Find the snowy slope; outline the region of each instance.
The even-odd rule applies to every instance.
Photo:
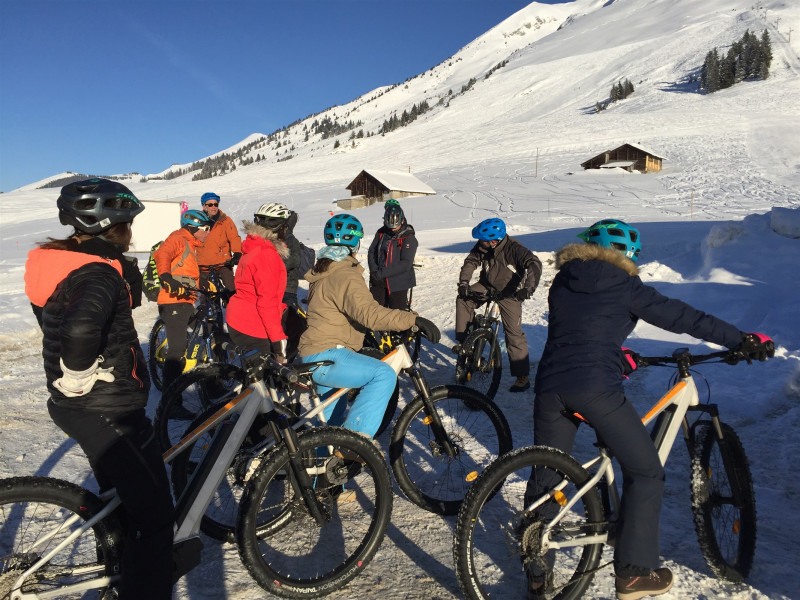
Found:
[[[302,141],[302,123],[289,129],[289,140],[297,146],[292,161],[257,163],[207,181],[191,182],[191,174],[171,181],[129,182],[137,196],[196,202],[208,188],[222,195],[222,209],[240,221],[266,201],[283,201],[300,213],[299,238],[315,247],[321,244],[321,228],[347,184],[362,168],[411,171],[437,191],[437,196],[400,201],[420,239],[418,285],[414,292],[414,307],[441,327],[444,339],[429,358],[431,383],[450,382],[455,285],[458,270],[471,244],[469,230],[483,217],[505,218],[511,232],[540,256],[546,268],[539,291],[524,306],[523,320],[533,361],[537,360],[546,335],[547,287],[553,276],[552,253],[587,225],[604,216],[623,218],[641,228],[644,246],[640,267],[645,282],[750,331],[763,331],[776,338],[777,358],[764,364],[703,368],[724,419],[737,429],[751,461],[759,516],[759,535],[754,568],[746,586],[725,585],[711,577],[696,543],[689,505],[687,455],[679,443],[667,468],[668,480],[661,520],[663,561],[678,574],[675,588],[664,598],[796,598],[796,556],[800,555],[800,526],[793,512],[800,494],[793,462],[800,445],[795,429],[800,419],[800,285],[798,281],[800,190],[800,41],[785,32],[800,25],[797,3],[741,0],[581,0],[560,6],[530,5],[428,72],[395,87],[386,86],[333,111],[342,119],[361,119],[373,131],[392,113],[425,99],[435,108],[408,126],[383,136],[366,137],[333,150],[334,139]],[[40,473],[82,482],[89,474],[85,459],[48,420],[38,330],[24,295],[24,262],[27,251],[44,237],[65,235],[54,210],[57,191],[26,188],[0,196],[0,265],[6,281],[0,290],[0,475]],[[452,568],[451,537],[454,520],[424,513],[398,495],[389,534],[372,566],[335,598],[445,599],[461,597]],[[709,96],[694,93],[686,82],[711,47],[724,48],[749,28],[758,32],[767,26],[773,41],[773,72],[767,81],[745,82]],[[182,581],[175,597],[203,600],[224,597],[237,600],[258,597],[258,591],[240,564],[234,547],[207,542],[204,565]],[[647,146],[665,157],[664,170],[657,174],[581,171],[580,162],[627,141]],[[496,399],[513,424],[515,447],[531,443],[531,395],[509,395],[507,374]],[[628,344],[643,353],[664,354],[677,345],[703,346],[700,342],[640,324]],[[630,395],[642,410],[665,390],[667,376],[655,368],[628,383]],[[598,115],[590,113],[596,101],[605,99],[612,84],[626,76],[635,84],[635,94]],[[599,574],[587,597],[613,598],[613,581],[607,569]],[[152,303],[134,312],[143,344],[157,312]],[[375,206],[355,212],[370,234],[380,226],[381,207]],[[455,95],[472,76],[477,83],[464,95]],[[455,97],[439,107],[437,98],[451,89]],[[484,79],[484,74],[504,59],[509,62]]]

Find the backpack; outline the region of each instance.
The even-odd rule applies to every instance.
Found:
[[[163,244],[163,240],[153,245],[150,251],[149,259],[143,275],[143,292],[147,299],[152,302],[156,302],[160,291],[160,281],[153,253]]]
[[[143,291],[146,298],[152,302],[157,302],[161,287],[159,275],[154,257],[154,254],[163,243],[163,240],[153,245],[150,251],[149,259],[143,275]],[[186,247],[183,252],[179,263],[175,267],[181,266],[191,251],[187,241]],[[178,277],[179,281],[182,278]]]
[[[299,274],[302,279],[306,273],[313,268],[316,261],[316,252],[311,248],[306,246],[298,240],[298,242],[300,249],[300,257]]]

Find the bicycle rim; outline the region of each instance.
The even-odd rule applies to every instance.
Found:
[[[22,477],[0,481],[0,598],[9,598],[15,582],[21,574],[81,526],[100,509],[101,503],[93,494],[73,484],[53,479],[34,477]],[[115,519],[109,517],[86,531],[54,556],[49,562],[27,578],[22,585],[22,591],[31,594],[57,591],[64,587],[118,572],[118,549],[119,531]],[[99,589],[71,593],[65,590],[58,594],[58,598],[97,598]]]
[[[391,480],[384,459],[366,438],[340,428],[322,427],[298,435],[299,452],[309,473],[314,473],[314,492],[330,520],[321,526],[310,515],[304,502],[295,496],[289,476],[288,452],[284,446],[278,447],[267,456],[245,489],[237,529],[237,540],[242,560],[255,580],[270,593],[285,597],[314,597],[324,595],[343,586],[367,565],[379,547],[389,522],[392,502]],[[330,448],[358,457],[367,464],[331,458]]]
[[[702,422],[696,430],[695,447],[692,463],[692,507],[697,535],[706,562],[717,577],[737,582],[742,581],[748,574],[753,562],[756,540],[756,511],[752,480],[746,455],[739,439],[732,428],[721,422],[724,441],[724,449],[711,423]],[[729,452],[729,464],[734,465],[735,473],[728,473],[723,462],[723,452]],[[740,500],[738,507],[734,496],[733,485],[738,485],[737,495]]]
[[[156,321],[151,331],[149,338],[148,366],[153,384],[160,392],[163,388],[163,368],[166,352],[166,344],[167,340],[166,333],[166,328],[163,320],[159,318]]]
[[[437,439],[425,410],[423,399],[419,396],[407,405],[399,417],[392,434],[390,449],[391,466],[399,486],[410,500],[422,508],[438,514],[451,515],[456,514],[467,491],[476,477],[496,458],[512,449],[511,432],[505,417],[495,404],[475,390],[461,386],[439,386],[431,390],[430,400],[442,422],[448,440],[454,447],[454,455],[448,455],[442,441]]]
[[[544,577],[545,572],[553,573],[549,597],[563,600],[580,598],[589,586],[602,553],[602,544],[578,545],[542,553],[541,535],[544,524],[558,513],[560,494],[553,494],[548,501],[533,511],[525,511],[525,495],[531,475],[535,471],[533,484],[538,490],[531,498],[539,498],[559,482],[566,482],[562,492],[567,497],[574,495],[576,488],[588,479],[588,474],[569,455],[550,449],[530,447],[517,450],[502,457],[483,472],[470,490],[458,515],[454,541],[454,559],[459,583],[466,596],[473,600],[525,597],[528,581],[527,573]],[[590,525],[603,520],[603,511],[596,489],[591,489],[552,530],[551,540],[566,541],[577,535],[598,532],[603,525]]]

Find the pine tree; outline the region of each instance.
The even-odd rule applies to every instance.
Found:
[[[626,78],[624,84],[624,97],[626,98],[631,94],[633,93],[634,89],[634,87],[632,83]]]

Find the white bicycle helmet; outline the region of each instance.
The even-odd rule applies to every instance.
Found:
[[[254,222],[258,225],[274,231],[287,224],[287,220],[290,216],[292,211],[284,205],[276,202],[264,203],[254,214]]]

